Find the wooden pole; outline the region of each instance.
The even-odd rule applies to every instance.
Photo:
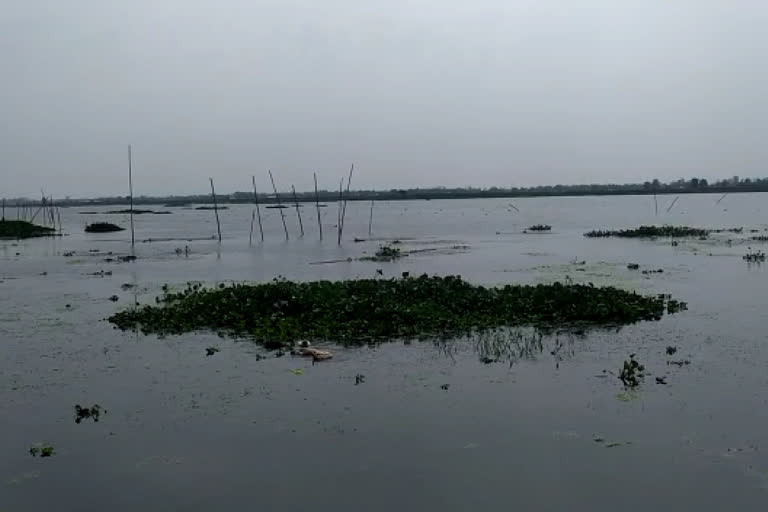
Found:
[[[56,208],[57,220],[58,218],[59,231],[60,235],[63,231],[63,228],[60,213],[60,208],[58,207]]]
[[[130,213],[131,242],[132,247],[135,246],[134,214],[133,192],[132,177],[132,150],[131,145],[128,145],[128,160],[129,182],[129,191]]]
[[[271,170],[269,170],[269,174],[275,195],[279,211],[281,216],[282,222],[284,229],[286,240],[289,240],[289,237],[285,217],[280,199]]]
[[[369,237],[372,233],[372,223],[373,217],[374,203],[374,199],[371,200],[370,211],[368,233]]]
[[[250,225],[249,240],[249,246],[252,245],[253,231],[253,229],[255,221],[255,211],[256,210],[252,211],[252,216]]]
[[[348,179],[347,184],[346,194],[344,198],[343,205],[340,228],[339,243],[340,243],[341,238],[343,230],[345,219],[347,202],[350,190],[352,176],[354,169],[354,164],[352,164],[350,170]]]
[[[729,194],[726,192],[717,200],[715,204],[717,205],[718,204]]]
[[[212,196],[214,205],[214,209],[217,226],[218,238],[219,242],[221,243],[222,238],[220,226],[220,221],[218,213],[218,208],[216,196],[215,192],[213,179],[209,178],[212,191]]]
[[[302,219],[300,211],[300,207],[297,198],[295,188],[296,187],[292,185],[292,192],[299,223],[301,236],[303,237],[304,236],[304,232]]]
[[[3,199],[2,202],[2,221],[5,221],[5,199]]]
[[[338,205],[337,228],[337,237],[338,241],[337,242],[339,246],[341,243],[342,232],[341,231],[342,209],[343,195],[343,187],[344,179],[342,178],[340,182],[339,194]]]
[[[258,200],[257,191],[255,181],[255,176],[252,176],[252,180],[254,195],[254,202],[256,206],[256,211],[258,218],[258,222],[260,230],[261,240],[263,243],[264,239],[264,235],[261,216],[260,212],[260,208]]]
[[[317,182],[317,176],[315,171],[314,176],[315,193],[316,203],[317,218],[319,230],[319,236],[321,242],[323,238],[321,218],[320,212],[319,197]]]
[[[670,211],[677,201],[678,200],[680,196],[678,196],[680,195],[676,196],[672,203],[670,205],[667,209],[667,213],[670,212]]]

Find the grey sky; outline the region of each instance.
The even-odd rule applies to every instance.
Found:
[[[262,189],[268,187],[267,169],[272,168],[281,186],[310,189],[312,171],[318,171],[322,187],[332,188],[355,161],[358,187],[475,186],[637,181],[683,177],[763,176],[768,147],[765,141],[768,4],[761,0],[602,0],[508,0],[468,2],[463,0],[210,0],[48,0],[5,0],[0,11],[0,196],[37,195],[41,187],[57,197],[125,193],[126,144],[134,144],[136,194],[206,192],[208,175],[216,178],[218,191],[247,190],[253,173]]]

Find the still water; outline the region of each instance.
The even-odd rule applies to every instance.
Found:
[[[85,222],[110,221],[128,227],[128,216],[102,214],[107,209],[71,208],[62,211],[64,238],[0,242],[0,501],[1,511],[74,510],[318,510],[615,510],[762,510],[768,502],[768,355],[766,344],[768,277],[763,266],[745,263],[743,254],[768,245],[749,238],[768,233],[768,202],[763,194],[737,194],[716,205],[714,195],[682,196],[668,213],[672,197],[661,197],[657,217],[651,197],[597,197],[376,203],[369,237],[369,204],[349,203],[343,245],[336,245],[336,204],[321,209],[324,237],[320,242],[314,206],[302,207],[305,235],[301,239],[295,210],[284,210],[290,238],[286,242],[279,210],[262,210],[266,241],[260,242],[258,226],[249,245],[252,206],[234,206],[220,213],[223,242],[207,239],[217,232],[213,211],[155,207],[172,215],[136,215],[136,262],[105,261],[131,252],[129,233],[83,234]],[[458,274],[475,283],[575,281],[614,285],[647,293],[668,293],[690,304],[687,312],[623,328],[544,337],[542,347],[511,348],[500,362],[484,364],[481,338],[444,343],[397,342],[349,350],[327,343],[335,358],[320,364],[287,355],[279,358],[248,341],[225,339],[206,333],[165,338],[115,331],[103,318],[136,302],[151,303],[165,283],[261,281],[281,276],[301,280],[373,277],[379,268],[388,278],[408,273]],[[719,233],[704,241],[651,241],[584,238],[582,233],[595,228],[632,228],[644,223],[666,223],[711,228],[745,227],[743,234]],[[632,352],[651,373],[635,394],[627,396],[615,374]],[[386,240],[400,239],[409,256],[390,263],[356,261]],[[100,405],[108,412],[97,421],[74,422],[74,405]],[[56,451],[50,458],[31,457],[29,447],[49,442]],[[533,224],[552,224],[549,234],[523,234]],[[664,273],[646,274],[626,268],[630,261]],[[207,358],[209,345],[221,351]],[[691,361],[680,367],[667,362]]]

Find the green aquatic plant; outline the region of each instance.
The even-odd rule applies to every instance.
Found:
[[[585,237],[596,238],[614,237],[629,238],[645,238],[668,237],[705,237],[709,234],[710,230],[681,226],[640,226],[639,228],[623,230],[595,230],[585,233]]]
[[[422,276],[418,278],[299,282],[277,279],[267,283],[220,285],[212,289],[194,283],[178,293],[166,289],[156,300],[157,304],[125,309],[107,319],[118,328],[139,330],[145,333],[174,334],[203,330],[250,337],[270,348],[300,340],[331,340],[350,343],[420,337],[425,338],[462,334],[504,326],[556,326],[585,324],[620,325],[645,320],[659,320],[665,313],[680,310],[682,306],[665,295],[646,296],[612,287],[572,284],[507,285],[502,287],[487,287],[470,284],[457,276]]]
[[[101,414],[105,414],[108,412],[97,404],[96,404],[91,407],[81,407],[79,404],[74,406],[75,414],[75,423],[80,424],[84,420],[88,419],[92,419],[94,422],[98,422]]]
[[[55,229],[34,224],[30,222],[18,220],[0,220],[0,238],[19,239],[38,237],[50,236],[55,234]]]
[[[29,448],[29,453],[34,457],[50,457],[55,454],[54,447],[47,443],[38,443]]]
[[[624,386],[628,388],[636,388],[644,378],[645,374],[645,367],[636,360],[634,358],[635,354],[631,354],[628,361],[625,360],[619,375],[619,379],[623,382]]]
[[[112,223],[102,222],[98,222],[90,224],[85,227],[85,232],[90,233],[101,233],[116,232],[125,230],[126,229]]]
[[[395,260],[405,256],[401,249],[397,247],[393,247],[390,245],[381,245],[374,255],[375,256],[361,258],[361,260],[368,261],[386,262]]]

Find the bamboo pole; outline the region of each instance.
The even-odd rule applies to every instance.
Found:
[[[726,192],[717,200],[715,204],[717,205],[718,204],[728,195],[728,192]]]
[[[338,205],[337,226],[337,233],[338,245],[342,244],[341,243],[341,235],[342,237],[341,228],[342,211],[343,193],[343,187],[344,179],[342,178],[340,182],[339,193]]]
[[[317,218],[319,230],[319,236],[321,242],[323,238],[321,218],[320,212],[319,197],[317,182],[317,173],[313,173],[314,177],[315,193],[316,204]]]
[[[280,199],[271,170],[268,170],[269,174],[275,195],[278,207],[281,217],[286,239],[286,242],[289,238],[285,217]]]
[[[59,228],[59,232],[60,234],[63,233],[63,229],[60,212],[60,208],[58,207],[56,207],[56,211],[58,222]]]
[[[253,229],[255,221],[255,211],[256,210],[252,211],[252,216],[250,225],[249,240],[249,246],[253,245],[252,244],[253,233]]]
[[[131,239],[131,243],[132,247],[135,246],[134,214],[133,192],[132,175],[132,150],[131,145],[128,145],[128,162],[129,184],[130,217]]]
[[[655,209],[655,215],[658,216],[658,209],[657,194],[655,186],[654,185],[653,193]]]
[[[374,203],[374,199],[371,200],[370,211],[369,219],[368,232],[369,237],[372,233],[372,223],[373,217]]]
[[[669,213],[672,208],[675,204],[676,203],[680,196],[678,196],[680,195],[676,196],[672,203],[670,205],[667,209],[667,213]]]
[[[213,179],[209,178],[212,191],[212,196],[214,204],[214,209],[217,226],[218,239],[221,244],[222,238],[220,226],[220,221],[218,213],[218,208],[216,196],[215,192]]]
[[[252,180],[254,195],[254,202],[256,206],[256,211],[258,218],[258,222],[260,230],[261,240],[263,243],[264,239],[264,235],[261,216],[260,212],[260,208],[258,200],[257,191],[255,181],[255,176],[252,176]]]
[[[304,232],[302,219],[300,211],[300,207],[298,202],[294,185],[292,185],[292,192],[299,223],[301,236],[302,237],[304,236]]]
[[[341,241],[345,219],[347,202],[350,190],[351,184],[352,175],[354,170],[354,163],[353,163],[350,170],[348,179],[347,184],[346,194],[344,198],[341,219],[339,237],[339,245]]]
[[[2,203],[2,221],[5,221],[5,205],[6,203],[5,198],[3,198]]]

